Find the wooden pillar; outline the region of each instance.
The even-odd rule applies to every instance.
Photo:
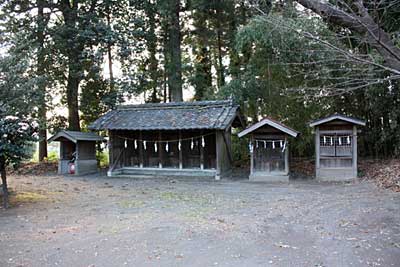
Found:
[[[353,133],[352,131],[353,136],[352,153],[352,162],[353,174],[354,178],[357,178],[358,171],[357,170],[357,162],[358,158],[357,151],[357,126],[354,125],[353,128]]]
[[[319,127],[318,125],[315,129],[315,152],[316,150],[315,159],[316,177],[320,176],[319,175],[320,163],[320,132]]]
[[[75,145],[75,156],[76,162],[79,158],[79,144],[78,146],[79,142],[77,141]]]
[[[286,145],[285,152],[285,172],[287,176],[289,173],[289,145],[286,135],[285,137],[285,141]]]
[[[218,135],[218,131],[215,131],[215,137],[216,143],[215,141],[216,149],[216,171],[215,180],[220,180],[221,172],[221,153],[223,151],[220,151],[221,146],[220,145],[220,141],[221,141]]]
[[[200,169],[203,170],[204,168],[204,149],[202,145],[202,142],[203,136],[201,137],[200,140],[199,144],[200,146]],[[201,131],[202,136],[203,134],[203,131]]]
[[[179,159],[179,169],[183,169],[183,162],[182,158],[183,160],[182,153],[182,147],[181,145],[181,149],[179,149],[179,142],[181,142],[182,136],[182,134],[180,130],[179,131],[179,136],[178,140],[179,139],[178,143]],[[180,144],[182,145],[182,143]]]
[[[252,134],[250,138],[250,143],[253,148],[251,151],[250,149],[250,174],[252,175],[254,172],[254,151],[253,141],[254,139]]]
[[[158,144],[159,158],[159,168],[162,168],[162,159],[163,155],[162,144],[160,141],[162,140],[162,135],[161,131],[159,131],[158,140],[159,140]]]
[[[109,162],[109,169],[107,173],[108,176],[111,176],[112,174],[112,167],[114,163],[114,151],[113,142],[114,136],[113,131],[108,131],[109,140],[108,140]]]
[[[138,142],[139,150],[139,158],[140,164],[139,162],[140,168],[143,168],[144,163],[143,150],[143,144],[142,131],[139,131],[139,139],[140,141]]]
[[[62,141],[58,144],[60,144],[59,157],[60,160],[63,160],[64,159],[63,154],[64,156],[64,146],[65,142]]]

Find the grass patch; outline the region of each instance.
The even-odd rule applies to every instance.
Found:
[[[182,203],[189,204],[193,204],[203,206],[210,205],[214,203],[214,196],[212,195],[206,195],[208,196],[201,195],[184,193],[168,192],[164,192],[160,194],[160,200],[165,201],[184,202]]]
[[[107,227],[103,226],[105,227],[98,228],[97,232],[100,234],[116,234],[120,233],[123,229],[122,227],[116,226]]]
[[[125,200],[118,203],[120,207],[125,208],[139,208],[144,206],[145,204],[145,202],[140,200]]]
[[[37,193],[33,192],[22,192],[20,193],[15,194],[17,195],[12,196],[12,201],[18,203],[33,203],[41,201],[48,200],[48,197],[42,194]]]

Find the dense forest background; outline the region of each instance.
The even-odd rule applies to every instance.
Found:
[[[292,145],[295,156],[313,156],[313,142],[311,130],[307,125],[310,120],[336,112],[358,117],[367,121],[367,126],[362,130],[359,147],[364,157],[391,157],[400,155],[400,90],[399,86],[400,68],[400,1],[325,1],[301,0],[297,1],[199,0],[62,0],[11,1],[0,0],[0,110],[1,116],[18,116],[38,121],[40,128],[40,160],[47,156],[46,144],[47,132],[66,127],[73,130],[83,130],[98,117],[119,104],[132,101],[163,102],[188,100],[231,99],[240,105],[244,113],[252,123],[264,116],[274,117],[301,132],[302,136]]]

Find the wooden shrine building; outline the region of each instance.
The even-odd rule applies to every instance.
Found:
[[[231,140],[231,127],[243,127],[243,121],[240,115],[238,106],[233,105],[231,101],[200,101],[196,102],[152,103],[136,105],[123,105],[101,117],[89,127],[93,130],[107,130],[109,138],[109,154],[110,168],[108,172],[108,176],[125,175],[132,176],[136,175],[159,176],[208,176],[217,178],[230,172],[232,163]]]
[[[358,119],[339,114],[335,114],[325,118],[319,119],[310,123],[310,127],[315,127],[315,153],[316,177],[318,180],[331,181],[338,181],[351,180],[357,178],[357,126],[365,126],[365,122]]]
[[[56,141],[60,142],[60,151],[58,171],[59,174],[65,174],[70,173],[70,164],[74,164],[74,174],[80,175],[97,172],[98,170],[98,166],[96,156],[96,142],[101,142],[106,140],[97,134],[88,132],[70,131],[62,130],[47,140],[50,142]]]
[[[250,134],[250,140],[249,147],[251,159],[249,179],[253,181],[274,181],[276,182],[289,181],[289,152],[288,137],[297,137],[299,133],[296,131],[279,122],[270,118],[264,118],[264,119],[239,133],[240,138]]]

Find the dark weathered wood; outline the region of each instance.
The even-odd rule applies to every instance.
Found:
[[[222,133],[224,142],[226,146],[227,152],[229,153],[227,153],[229,160],[231,164],[233,163],[233,159],[232,154],[230,143],[228,142],[226,137],[226,133]]]

